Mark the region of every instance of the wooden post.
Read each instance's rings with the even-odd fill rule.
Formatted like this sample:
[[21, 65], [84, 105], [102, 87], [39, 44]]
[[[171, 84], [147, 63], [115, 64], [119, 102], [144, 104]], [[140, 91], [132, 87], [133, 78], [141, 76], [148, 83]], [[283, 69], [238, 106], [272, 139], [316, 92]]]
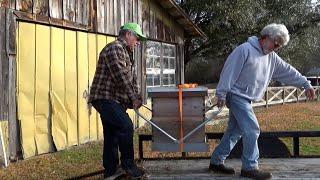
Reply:
[[299, 91], [298, 93], [299, 88], [296, 88], [296, 94], [295, 92], [296, 96], [296, 103], [298, 103], [299, 99]]
[[299, 137], [293, 137], [293, 151], [294, 157], [299, 157]]
[[7, 44], [6, 47], [9, 60], [8, 81], [8, 106], [9, 140], [9, 144], [10, 154], [9, 158], [12, 160], [16, 160], [18, 157], [18, 152], [21, 150], [19, 138], [19, 131], [17, 118], [16, 113], [17, 115], [16, 102], [16, 47], [16, 20], [12, 10], [7, 10], [6, 15], [6, 40]]
[[268, 108], [268, 93], [269, 89], [268, 87], [265, 93], [265, 99], [266, 103], [265, 107]]
[[283, 87], [282, 98], [283, 101], [282, 104], [285, 104], [285, 87]]

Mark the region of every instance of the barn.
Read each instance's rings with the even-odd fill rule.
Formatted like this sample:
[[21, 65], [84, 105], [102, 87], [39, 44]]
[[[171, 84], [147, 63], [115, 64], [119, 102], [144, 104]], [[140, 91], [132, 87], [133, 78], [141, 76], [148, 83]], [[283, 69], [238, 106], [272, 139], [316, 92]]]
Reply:
[[[148, 39], [139, 46], [134, 53], [138, 79], [143, 95], [146, 99], [146, 91], [148, 87], [173, 86], [184, 82], [184, 42], [186, 38], [200, 37], [205, 38], [204, 33], [199, 29], [173, 0], [0, 0], [0, 101], [0, 121], [7, 153], [11, 160], [19, 158], [27, 158], [45, 153], [57, 151], [73, 146], [102, 139], [102, 128], [97, 112], [89, 112], [87, 104], [87, 97], [95, 69], [98, 54], [103, 47], [117, 37], [119, 27], [126, 22], [135, 22], [141, 25]], [[135, 118], [134, 112], [129, 111], [130, 117]]]

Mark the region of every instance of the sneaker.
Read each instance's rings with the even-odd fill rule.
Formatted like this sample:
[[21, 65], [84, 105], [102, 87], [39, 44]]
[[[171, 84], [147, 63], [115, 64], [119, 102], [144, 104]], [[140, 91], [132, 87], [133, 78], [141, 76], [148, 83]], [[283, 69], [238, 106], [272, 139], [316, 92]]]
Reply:
[[254, 179], [261, 180], [265, 180], [270, 179], [272, 178], [272, 174], [270, 172], [266, 172], [256, 169], [254, 170], [241, 170], [241, 172], [240, 176]]
[[136, 178], [142, 177], [144, 175], [144, 171], [143, 170], [139, 168], [134, 164], [132, 167], [128, 168], [126, 168], [124, 169], [127, 175], [128, 176]]
[[235, 174], [235, 170], [233, 168], [229, 167], [227, 167], [223, 164], [215, 165], [210, 163], [209, 168], [209, 170], [217, 173], [230, 174]]
[[111, 173], [104, 173], [104, 180], [113, 180], [123, 175], [125, 175], [125, 172], [120, 166], [115, 172], [110, 174]]

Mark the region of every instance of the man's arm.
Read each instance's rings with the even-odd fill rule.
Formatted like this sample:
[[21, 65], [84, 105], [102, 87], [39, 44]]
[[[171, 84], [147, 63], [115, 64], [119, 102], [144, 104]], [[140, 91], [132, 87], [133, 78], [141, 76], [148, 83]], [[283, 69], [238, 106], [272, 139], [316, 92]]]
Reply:
[[285, 84], [295, 86], [299, 88], [303, 87], [306, 91], [306, 95], [308, 99], [313, 99], [315, 94], [314, 90], [312, 86], [304, 76], [300, 73], [293, 67], [289, 64], [284, 61], [275, 53], [273, 54], [273, 58], [276, 58], [275, 69], [275, 70], [272, 77], [275, 80]]

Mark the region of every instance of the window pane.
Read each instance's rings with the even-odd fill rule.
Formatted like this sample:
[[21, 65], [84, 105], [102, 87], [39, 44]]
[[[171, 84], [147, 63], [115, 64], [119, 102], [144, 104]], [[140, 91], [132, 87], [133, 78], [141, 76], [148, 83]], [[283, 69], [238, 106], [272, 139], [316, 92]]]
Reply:
[[153, 58], [147, 57], [146, 60], [146, 68], [153, 68]]
[[160, 57], [156, 57], [154, 60], [154, 68], [159, 68], [160, 70], [161, 66], [160, 61]]
[[153, 75], [151, 74], [147, 74], [147, 76], [146, 80], [147, 86], [153, 86]]
[[169, 65], [170, 63], [169, 68], [171, 69], [175, 69], [175, 59], [170, 59], [169, 62], [170, 62]]
[[170, 74], [169, 77], [169, 83], [173, 85], [175, 84], [175, 74]]
[[163, 74], [163, 80], [162, 78], [163, 82], [163, 85], [169, 85], [169, 75], [167, 74]]
[[163, 58], [163, 68], [165, 69], [169, 69], [169, 59], [167, 58]]
[[154, 75], [154, 86], [160, 86], [160, 74], [156, 74], [158, 75]]

